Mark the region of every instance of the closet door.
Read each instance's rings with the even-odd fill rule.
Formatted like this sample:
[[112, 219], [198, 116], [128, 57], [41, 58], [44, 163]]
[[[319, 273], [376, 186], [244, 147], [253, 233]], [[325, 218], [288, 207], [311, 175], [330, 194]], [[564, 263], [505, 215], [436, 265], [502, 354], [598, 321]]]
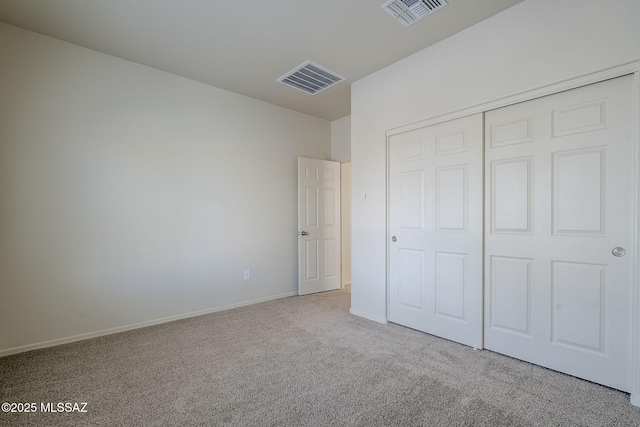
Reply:
[[631, 390], [632, 283], [634, 188], [632, 109], [633, 81], [631, 75], [491, 111], [485, 114], [485, 201], [485, 348], [625, 391]]
[[478, 348], [482, 348], [482, 178], [482, 153], [483, 123], [482, 114], [467, 117], [393, 136], [389, 140], [389, 275], [389, 321]]

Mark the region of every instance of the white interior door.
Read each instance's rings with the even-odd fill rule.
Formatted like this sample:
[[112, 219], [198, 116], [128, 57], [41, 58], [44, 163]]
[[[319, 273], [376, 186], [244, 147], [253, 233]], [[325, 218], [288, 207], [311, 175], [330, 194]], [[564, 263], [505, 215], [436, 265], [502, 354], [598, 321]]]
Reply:
[[340, 163], [331, 161], [302, 158], [298, 158], [298, 233], [299, 237], [298, 250], [299, 281], [298, 286], [299, 295], [332, 290], [340, 288], [341, 272], [340, 265], [341, 253], [340, 224]]
[[627, 76], [487, 112], [485, 128], [486, 213], [485, 282], [485, 348], [626, 391], [631, 391], [632, 260], [634, 256], [632, 113], [633, 78]]
[[482, 349], [482, 232], [483, 164], [482, 160], [483, 118], [482, 113], [471, 116], [392, 136], [389, 142], [389, 216], [390, 220], [389, 265], [389, 320], [419, 330]]

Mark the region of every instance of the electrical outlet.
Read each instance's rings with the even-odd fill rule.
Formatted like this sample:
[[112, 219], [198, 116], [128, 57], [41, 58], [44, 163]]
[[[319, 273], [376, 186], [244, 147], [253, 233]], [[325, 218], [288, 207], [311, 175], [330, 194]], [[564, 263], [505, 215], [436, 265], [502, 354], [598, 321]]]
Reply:
[[248, 280], [251, 279], [251, 270], [249, 269], [245, 269], [244, 272], [244, 280]]

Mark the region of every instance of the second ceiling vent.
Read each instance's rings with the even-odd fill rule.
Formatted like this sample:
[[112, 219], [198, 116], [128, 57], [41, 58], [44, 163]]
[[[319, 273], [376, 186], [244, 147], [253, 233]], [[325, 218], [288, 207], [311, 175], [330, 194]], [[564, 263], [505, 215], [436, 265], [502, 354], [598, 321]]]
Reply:
[[425, 17], [431, 13], [447, 5], [446, 0], [389, 0], [383, 5], [381, 7], [400, 22], [406, 27]]
[[277, 81], [313, 95], [329, 88], [347, 79], [311, 61], [308, 60], [303, 63], [289, 72], [277, 79]]

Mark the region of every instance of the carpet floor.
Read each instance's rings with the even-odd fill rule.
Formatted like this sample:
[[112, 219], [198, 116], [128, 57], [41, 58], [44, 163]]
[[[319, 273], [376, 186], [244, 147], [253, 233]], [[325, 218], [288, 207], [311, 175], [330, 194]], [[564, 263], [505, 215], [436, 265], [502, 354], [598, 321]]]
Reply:
[[[640, 408], [630, 405], [628, 394], [484, 350], [477, 350], [397, 325], [382, 325], [349, 314], [350, 294], [344, 290], [287, 298], [40, 350], [0, 358], [0, 402], [36, 403], [36, 413], [0, 413], [1, 426], [509, 426], [640, 426]], [[85, 412], [42, 412], [66, 403], [86, 403]]]

